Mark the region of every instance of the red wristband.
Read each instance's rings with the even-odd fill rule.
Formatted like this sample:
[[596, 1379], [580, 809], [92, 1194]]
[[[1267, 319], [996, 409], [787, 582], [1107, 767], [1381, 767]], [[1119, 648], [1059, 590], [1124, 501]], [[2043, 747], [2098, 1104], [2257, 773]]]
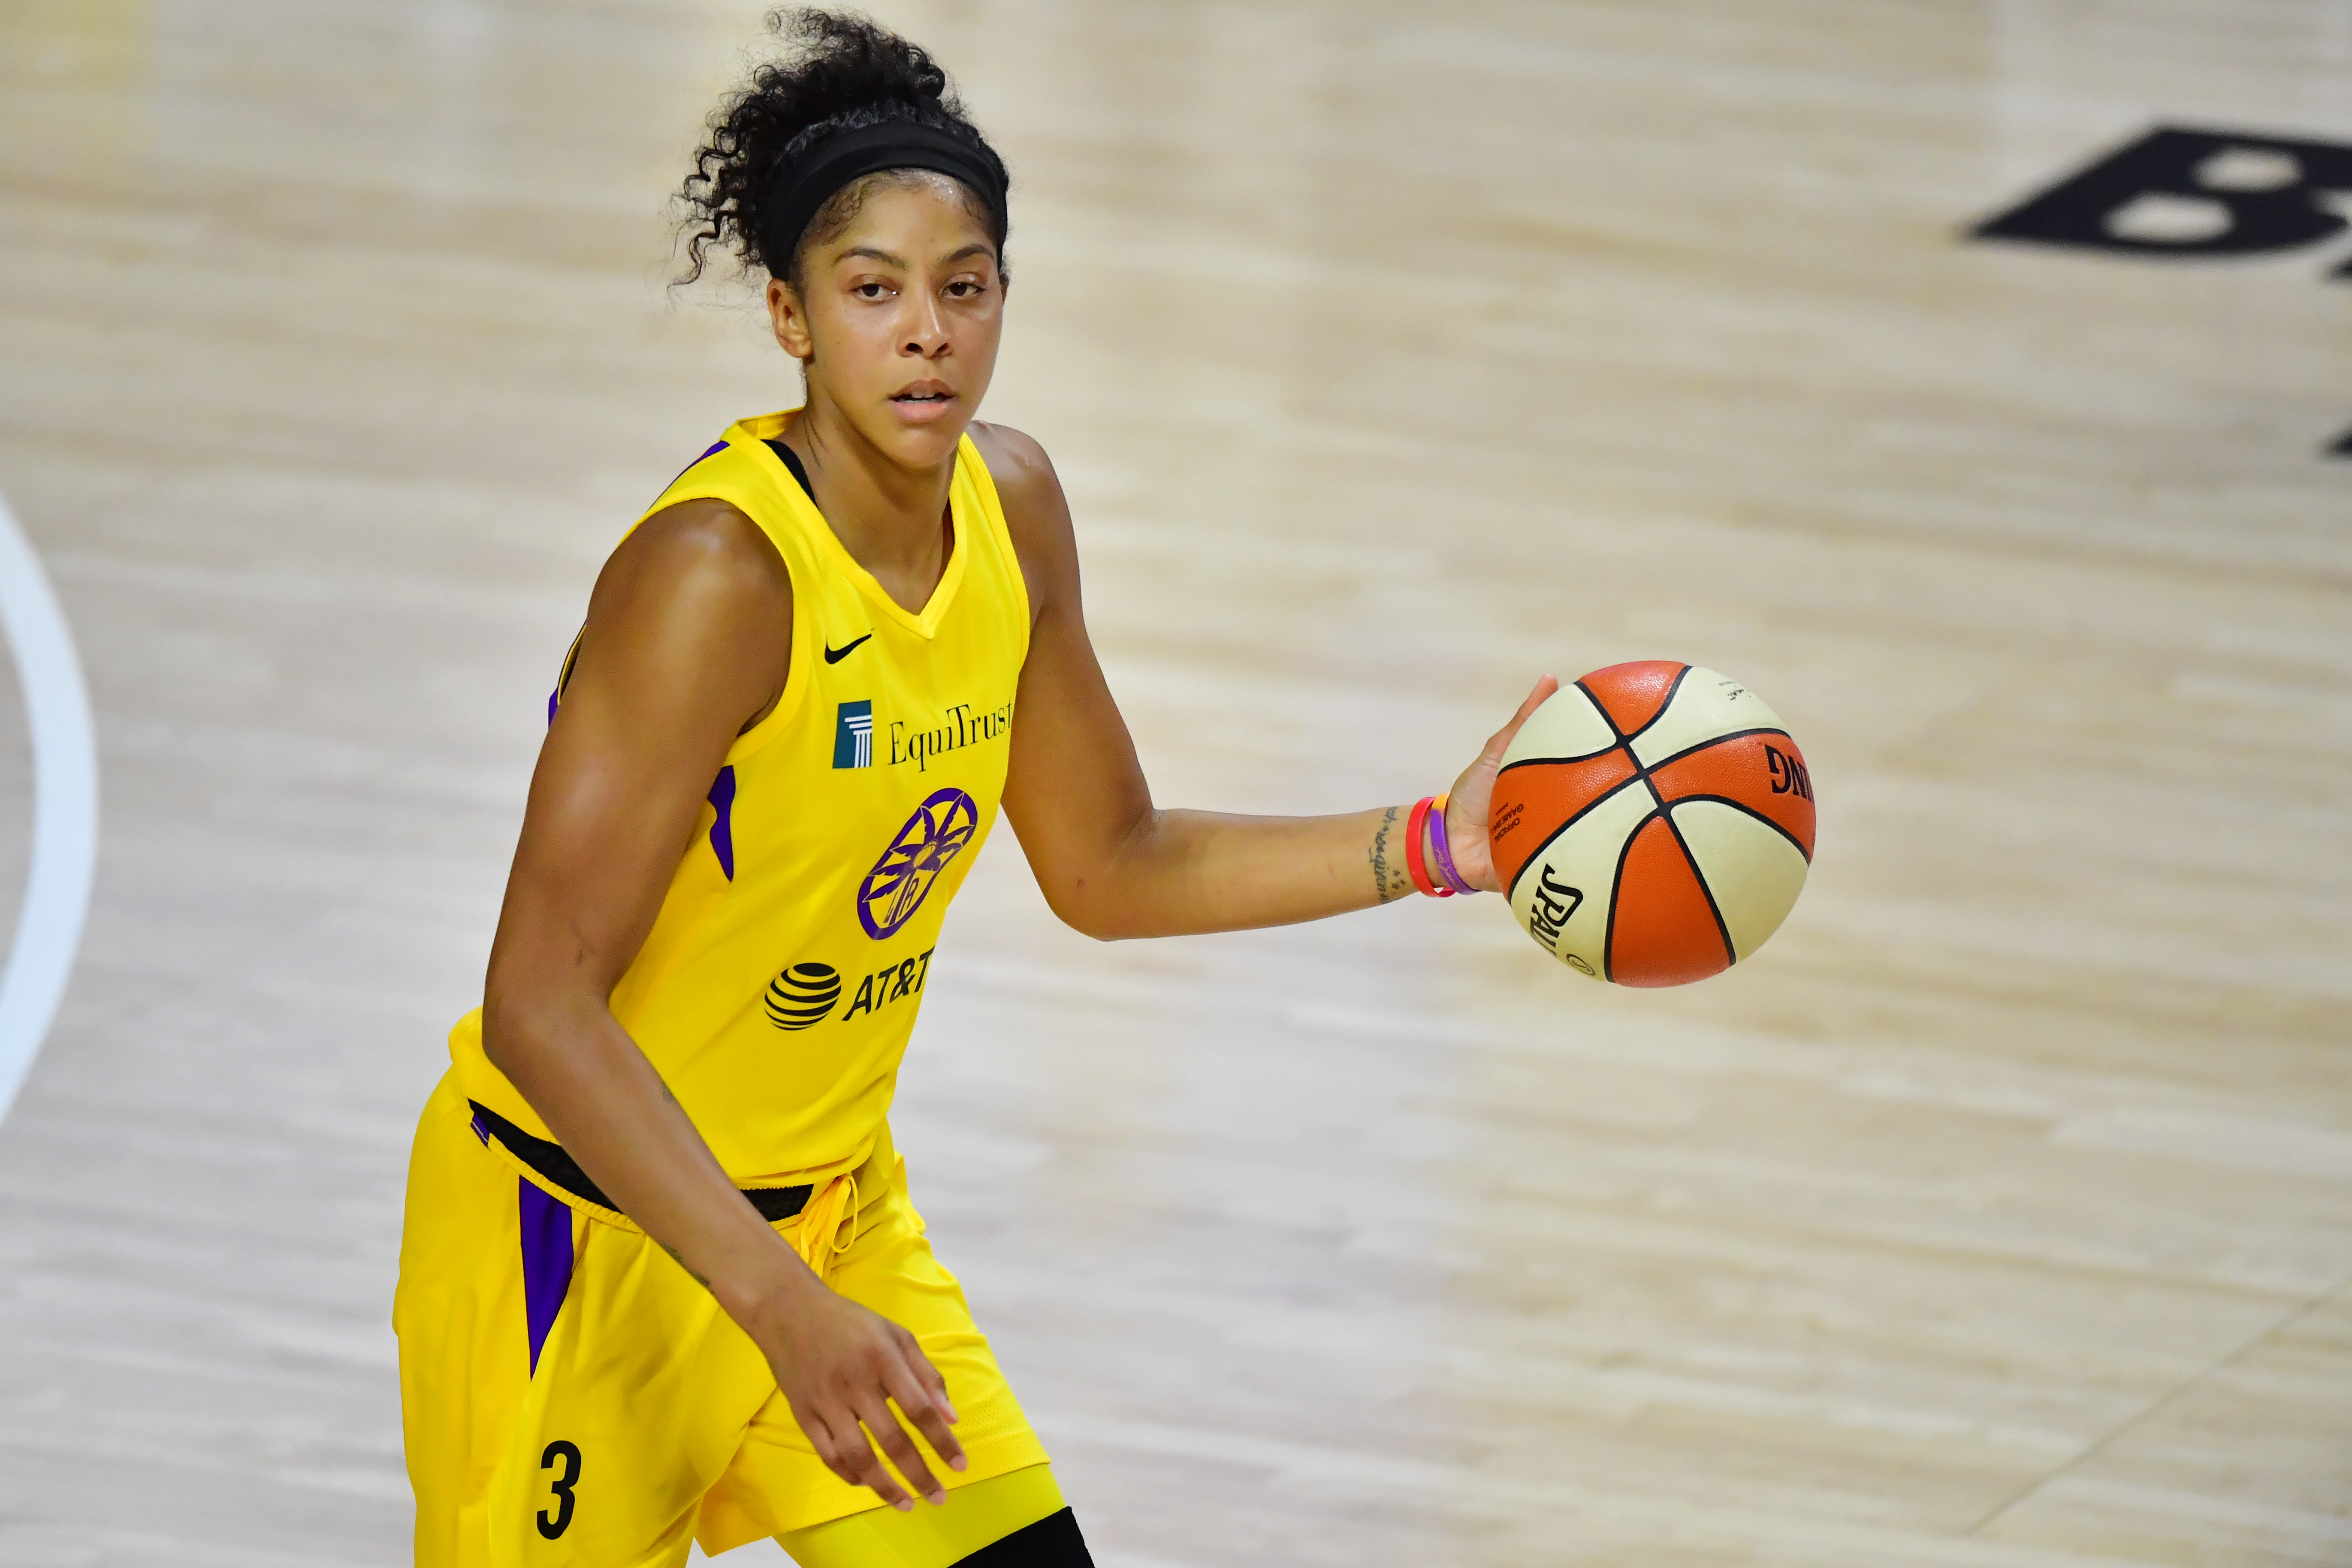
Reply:
[[1412, 806], [1409, 819], [1406, 858], [1409, 872], [1417, 889], [1424, 895], [1439, 898], [1454, 897], [1452, 889], [1441, 889], [1432, 879], [1425, 866], [1423, 851], [1423, 837], [1434, 797], [1423, 797]]

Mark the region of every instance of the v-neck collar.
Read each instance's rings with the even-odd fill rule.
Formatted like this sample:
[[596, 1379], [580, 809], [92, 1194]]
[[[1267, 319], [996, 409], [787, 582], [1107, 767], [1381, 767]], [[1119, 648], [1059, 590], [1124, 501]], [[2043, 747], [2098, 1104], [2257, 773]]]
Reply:
[[[949, 512], [951, 534], [948, 562], [920, 613], [909, 611], [898, 602], [844, 546], [809, 492], [771, 444], [783, 439], [780, 430], [776, 437], [760, 441], [770, 460], [782, 470], [793, 503], [804, 507], [815, 525], [809, 530], [819, 550], [829, 554], [834, 563], [874, 606], [900, 626], [928, 640], [933, 637], [953, 599], [963, 576], [971, 521], [956, 503], [956, 486], [951, 479]], [[965, 437], [959, 441], [956, 461], [961, 466]]]

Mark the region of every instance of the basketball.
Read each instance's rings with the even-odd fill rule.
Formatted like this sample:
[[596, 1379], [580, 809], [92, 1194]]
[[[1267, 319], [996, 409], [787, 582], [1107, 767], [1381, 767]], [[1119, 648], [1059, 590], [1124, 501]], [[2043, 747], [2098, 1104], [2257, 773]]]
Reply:
[[1549, 953], [1583, 974], [1625, 985], [1660, 988], [1705, 979], [1751, 955], [1779, 929], [1804, 885], [1813, 847], [1815, 809], [1811, 778], [1801, 752], [1772, 710], [1749, 689], [1714, 671], [1673, 661], [1637, 661], [1597, 670], [1557, 692], [1530, 716], [1504, 753], [1489, 814], [1494, 865], [1517, 921]]

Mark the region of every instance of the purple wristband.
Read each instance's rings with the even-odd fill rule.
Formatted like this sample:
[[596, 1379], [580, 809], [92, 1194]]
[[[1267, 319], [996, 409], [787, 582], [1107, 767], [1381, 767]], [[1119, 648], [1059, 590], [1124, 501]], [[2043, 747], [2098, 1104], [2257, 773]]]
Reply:
[[1473, 894], [1479, 891], [1462, 878], [1452, 860], [1445, 826], [1445, 811], [1449, 796], [1441, 796], [1429, 818], [1431, 845], [1443, 880], [1457, 894]]

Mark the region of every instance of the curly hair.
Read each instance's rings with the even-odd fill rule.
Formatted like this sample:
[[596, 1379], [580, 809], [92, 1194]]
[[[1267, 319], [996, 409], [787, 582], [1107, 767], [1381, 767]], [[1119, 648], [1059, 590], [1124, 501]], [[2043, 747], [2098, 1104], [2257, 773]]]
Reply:
[[[854, 181], [825, 202], [786, 255], [771, 255], [764, 223], [791, 167], [843, 132], [899, 119], [913, 121], [963, 141], [1002, 175], [1003, 163], [969, 119], [944, 70], [919, 47], [858, 15], [813, 8], [778, 8], [767, 16], [768, 29], [792, 46], [789, 54], [757, 66], [745, 86], [724, 100], [708, 121], [708, 132], [679, 194], [687, 216], [688, 269], [677, 281], [688, 284], [702, 277], [711, 247], [732, 249], [745, 270], [761, 269], [800, 289], [800, 259], [809, 245], [836, 237], [854, 219], [878, 184], [923, 177], [909, 171], [886, 171]], [[954, 188], [989, 231], [1001, 255], [1010, 222], [1001, 206], [958, 180]]]

